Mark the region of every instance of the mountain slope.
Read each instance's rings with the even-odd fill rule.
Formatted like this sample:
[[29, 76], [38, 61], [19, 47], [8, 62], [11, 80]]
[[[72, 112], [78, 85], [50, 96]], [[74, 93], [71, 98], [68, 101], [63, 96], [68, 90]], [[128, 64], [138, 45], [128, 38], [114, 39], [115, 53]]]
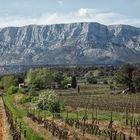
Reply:
[[126, 25], [113, 25], [107, 26], [97, 23], [74, 23], [70, 24], [66, 24], [46, 25], [42, 26], [32, 25], [21, 27], [9, 27], [0, 29], [0, 65], [7, 64], [29, 64], [27, 65], [34, 64], [88, 64], [103, 64], [130, 63], [139, 63], [140, 57], [140, 28], [138, 28]]

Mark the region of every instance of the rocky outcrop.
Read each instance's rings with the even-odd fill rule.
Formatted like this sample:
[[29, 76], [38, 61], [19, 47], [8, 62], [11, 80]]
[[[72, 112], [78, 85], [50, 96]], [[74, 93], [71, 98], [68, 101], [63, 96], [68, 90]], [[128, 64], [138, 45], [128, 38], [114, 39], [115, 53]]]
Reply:
[[8, 64], [21, 64], [25, 65], [44, 64], [103, 64], [130, 63], [139, 63], [140, 57], [140, 28], [138, 28], [126, 25], [113, 25], [107, 26], [97, 23], [74, 23], [70, 24], [43, 25], [42, 26], [32, 25], [21, 27], [9, 27], [0, 29], [0, 65]]

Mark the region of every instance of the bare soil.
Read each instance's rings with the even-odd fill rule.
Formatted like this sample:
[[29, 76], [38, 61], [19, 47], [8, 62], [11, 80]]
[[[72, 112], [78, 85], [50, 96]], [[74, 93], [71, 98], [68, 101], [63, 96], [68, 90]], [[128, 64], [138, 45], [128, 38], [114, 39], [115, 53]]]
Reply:
[[7, 119], [4, 107], [3, 102], [1, 96], [0, 99], [0, 140], [12, 140], [12, 138], [10, 134], [9, 125], [7, 121]]

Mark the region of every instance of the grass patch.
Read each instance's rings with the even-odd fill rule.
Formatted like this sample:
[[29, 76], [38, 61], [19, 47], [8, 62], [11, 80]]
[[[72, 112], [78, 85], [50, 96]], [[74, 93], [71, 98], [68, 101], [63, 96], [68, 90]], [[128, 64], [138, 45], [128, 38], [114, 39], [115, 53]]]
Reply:
[[29, 127], [27, 124], [22, 121], [22, 118], [26, 116], [27, 112], [26, 110], [18, 108], [14, 103], [14, 99], [13, 101], [14, 95], [8, 95], [10, 96], [5, 96], [4, 99], [4, 101], [6, 105], [9, 109], [10, 111], [13, 115], [14, 121], [15, 119], [18, 126], [19, 126], [21, 121], [22, 125], [22, 128], [21, 126], [22, 132], [23, 133], [25, 129], [27, 133], [27, 140], [44, 140], [44, 138], [43, 138], [37, 134], [30, 128]]

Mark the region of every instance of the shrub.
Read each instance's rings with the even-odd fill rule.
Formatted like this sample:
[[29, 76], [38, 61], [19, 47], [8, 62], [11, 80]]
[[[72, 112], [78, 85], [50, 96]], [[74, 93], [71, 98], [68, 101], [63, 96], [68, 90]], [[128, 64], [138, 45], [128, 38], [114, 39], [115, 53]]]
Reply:
[[57, 112], [58, 114], [60, 111], [60, 104], [57, 100], [57, 102], [49, 102], [48, 105], [48, 110], [53, 113]]
[[35, 88], [30, 88], [28, 92], [29, 95], [34, 96], [38, 96], [38, 93], [37, 93]]
[[37, 95], [36, 97], [31, 96], [34, 97], [30, 100], [32, 100], [32, 103], [36, 103], [38, 100], [39, 99]]
[[23, 94], [27, 93], [26, 92], [26, 90], [22, 88], [20, 88], [19, 90], [18, 88], [18, 93]]
[[0, 89], [4, 89], [3, 83], [1, 81], [0, 84]]
[[2, 79], [3, 85], [5, 90], [6, 89], [7, 89], [12, 86], [17, 86], [18, 85], [18, 81], [16, 77], [12, 75], [8, 75], [10, 76], [4, 76]]
[[115, 86], [114, 85], [110, 85], [110, 90], [115, 90]]
[[47, 110], [53, 113], [59, 113], [61, 109], [61, 104], [58, 98], [58, 96], [59, 95], [55, 94], [55, 92], [51, 90], [47, 90], [47, 91], [41, 93], [39, 96], [38, 105], [37, 103], [39, 109], [40, 108], [42, 110]]
[[9, 95], [14, 94], [18, 92], [18, 88], [14, 86], [12, 86], [8, 88], [7, 91], [7, 92]]
[[31, 101], [33, 98], [33, 96], [24, 96], [20, 101], [20, 103], [26, 103], [31, 102]]
[[94, 76], [92, 72], [89, 72], [85, 74], [85, 78], [88, 83], [91, 84], [97, 84], [97, 81]]
[[103, 80], [103, 84], [108, 84], [108, 81], [107, 80]]
[[97, 84], [97, 80], [93, 77], [88, 77], [87, 80], [88, 83], [91, 84]]

